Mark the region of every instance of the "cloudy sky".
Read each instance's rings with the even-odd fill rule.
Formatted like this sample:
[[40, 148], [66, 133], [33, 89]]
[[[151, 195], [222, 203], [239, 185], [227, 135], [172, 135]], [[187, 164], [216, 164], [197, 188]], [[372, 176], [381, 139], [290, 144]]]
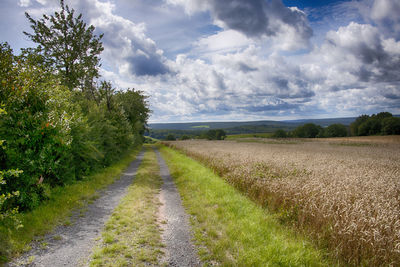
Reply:
[[[68, 5], [83, 15], [85, 22], [95, 25], [97, 34], [104, 33], [101, 78], [112, 81], [115, 87], [140, 89], [150, 96], [150, 104], [153, 111], [150, 122], [170, 122], [283, 119], [347, 117], [386, 111], [400, 115], [400, 0], [323, 1], [303, 0], [64, 0]], [[0, 0], [0, 42], [8, 42], [17, 54], [20, 48], [34, 46], [21, 31], [30, 31], [28, 20], [24, 16], [24, 11], [37, 18], [44, 13], [50, 14], [58, 8], [58, 0]]]

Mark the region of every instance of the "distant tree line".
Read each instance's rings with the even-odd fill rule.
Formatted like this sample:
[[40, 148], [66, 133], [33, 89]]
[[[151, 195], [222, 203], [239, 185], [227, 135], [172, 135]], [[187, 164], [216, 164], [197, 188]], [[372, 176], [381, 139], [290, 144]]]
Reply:
[[388, 112], [383, 112], [371, 115], [372, 116], [365, 115], [361, 115], [348, 127], [342, 124], [333, 124], [325, 128], [315, 124], [309, 123], [299, 126], [292, 131], [287, 132], [281, 129], [277, 130], [273, 133], [272, 137], [279, 138], [293, 137], [300, 138], [320, 138], [337, 137], [356, 136], [379, 135], [395, 135], [400, 134], [400, 118], [394, 116]]
[[60, 1], [61, 10], [50, 16], [44, 15], [42, 19], [36, 20], [26, 14], [34, 33], [25, 33], [38, 47], [23, 49], [19, 55], [15, 55], [7, 43], [0, 43], [0, 196], [8, 196], [0, 199], [0, 223], [20, 210], [28, 210], [38, 206], [40, 202], [48, 198], [52, 187], [65, 185], [84, 178], [94, 170], [109, 165], [119, 159], [133, 146], [142, 143], [149, 113], [147, 98], [141, 91], [130, 89], [123, 91], [113, 87], [111, 83], [100, 79], [99, 71], [100, 63], [99, 55], [104, 50], [101, 41], [102, 35], [98, 36], [94, 35], [94, 27], [85, 25], [81, 15], [76, 16], [73, 10]]
[[[212, 130], [197, 132], [197, 134], [189, 134], [182, 134], [178, 136], [171, 132], [169, 133], [163, 138], [161, 139], [168, 141], [182, 140], [195, 139], [219, 140], [224, 140], [226, 137], [226, 133], [224, 130], [220, 129], [210, 129]], [[182, 131], [185, 132], [187, 131]]]
[[362, 115], [357, 118], [350, 126], [351, 135], [356, 136], [381, 135], [396, 135], [400, 134], [400, 117], [394, 117], [391, 113], [387, 112], [382, 112], [380, 113], [371, 115], [371, 116], [366, 115]]

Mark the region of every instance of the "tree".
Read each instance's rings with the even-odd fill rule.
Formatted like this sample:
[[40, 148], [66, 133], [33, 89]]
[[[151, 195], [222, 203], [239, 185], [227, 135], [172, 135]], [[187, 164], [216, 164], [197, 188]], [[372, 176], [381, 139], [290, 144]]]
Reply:
[[362, 136], [373, 135], [384, 134], [383, 131], [383, 121], [384, 121], [389, 118], [392, 118], [393, 116], [391, 113], [387, 112], [381, 112], [379, 113], [371, 115], [373, 116], [363, 115], [359, 116], [350, 126], [351, 134], [354, 135]]
[[116, 97], [117, 101], [121, 106], [133, 130], [139, 132], [139, 134], [143, 135], [146, 129], [147, 121], [149, 117], [150, 111], [149, 106], [147, 101], [148, 97], [142, 91], [133, 89], [129, 89], [125, 91], [120, 91], [116, 93]]
[[115, 88], [112, 88], [111, 82], [103, 81], [102, 81], [99, 89], [100, 99], [105, 102], [108, 112], [111, 112], [114, 107], [114, 102], [113, 100], [115, 92]]
[[226, 137], [226, 133], [225, 131], [221, 129], [217, 129], [216, 132], [216, 140], [224, 140]]
[[347, 136], [347, 127], [341, 124], [333, 124], [324, 129], [323, 133], [323, 137], [343, 137]]
[[170, 141], [176, 141], [176, 138], [173, 134], [169, 134], [167, 135], [165, 140]]
[[181, 140], [187, 140], [191, 139], [190, 136], [186, 135], [182, 135], [180, 139]]
[[387, 117], [383, 119], [382, 124], [382, 134], [387, 135], [399, 135], [400, 133], [400, 118], [394, 117]]
[[209, 140], [224, 140], [226, 136], [226, 132], [224, 130], [220, 129], [211, 129], [204, 133], [204, 137]]
[[318, 126], [312, 123], [309, 123], [305, 124], [296, 128], [293, 132], [293, 136], [295, 137], [304, 138], [314, 138], [323, 130], [321, 126]]
[[60, 0], [61, 11], [49, 16], [43, 14], [43, 18], [38, 20], [33, 19], [27, 12], [25, 14], [30, 23], [34, 32], [33, 34], [24, 32], [32, 41], [38, 44], [37, 51], [43, 55], [47, 66], [55, 69], [61, 77], [64, 84], [71, 90], [76, 88], [93, 90], [93, 86], [86, 86], [92, 83], [93, 79], [99, 77], [98, 70], [100, 60], [99, 55], [103, 50], [101, 39], [103, 35], [98, 36], [94, 35], [95, 26], [90, 25], [88, 28], [86, 24], [82, 19], [82, 13], [75, 17], [75, 11], [64, 4], [64, 0]]
[[287, 137], [287, 133], [283, 130], [281, 129], [276, 130], [273, 134], [272, 137], [277, 138], [285, 138]]
[[350, 124], [350, 131], [352, 136], [358, 136], [359, 134], [358, 130], [360, 125], [365, 122], [369, 119], [369, 116], [367, 115], [362, 115], [358, 117], [354, 122]]

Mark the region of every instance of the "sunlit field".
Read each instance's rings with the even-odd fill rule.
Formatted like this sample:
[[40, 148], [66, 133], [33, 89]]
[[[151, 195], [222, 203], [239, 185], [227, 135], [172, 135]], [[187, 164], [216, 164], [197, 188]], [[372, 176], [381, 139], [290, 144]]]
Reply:
[[352, 138], [307, 140], [297, 139], [290, 142], [259, 140], [255, 142], [219, 141], [189, 141], [169, 142], [170, 145], [201, 161], [212, 168], [232, 184], [256, 202], [277, 213], [278, 218], [284, 223], [291, 224], [310, 234], [320, 246], [328, 247], [333, 256], [348, 264], [357, 265], [400, 265], [400, 136], [386, 137]]

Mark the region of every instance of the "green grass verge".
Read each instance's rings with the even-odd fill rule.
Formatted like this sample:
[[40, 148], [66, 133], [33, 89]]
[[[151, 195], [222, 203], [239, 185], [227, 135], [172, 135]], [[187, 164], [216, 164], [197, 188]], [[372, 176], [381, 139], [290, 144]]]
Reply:
[[162, 146], [161, 151], [168, 165], [183, 200], [183, 204], [191, 216], [191, 221], [194, 232], [195, 241], [199, 248], [199, 255], [206, 264], [218, 264], [224, 266], [326, 266], [330, 265], [324, 258], [324, 253], [314, 247], [303, 237], [297, 234], [291, 229], [280, 224], [275, 215], [269, 213], [241, 194], [210, 170], [194, 160], [176, 151]]
[[158, 266], [158, 259], [162, 254], [161, 231], [157, 222], [157, 214], [160, 203], [157, 196], [159, 192], [162, 182], [155, 153], [148, 148], [133, 184], [128, 188], [128, 192], [116, 209], [107, 223], [100, 242], [94, 250], [90, 266]]
[[[12, 257], [16, 257], [25, 251], [30, 250], [30, 242], [51, 231], [55, 226], [63, 224], [67, 225], [71, 224], [69, 217], [72, 211], [85, 205], [91, 202], [98, 197], [97, 191], [107, 186], [116, 180], [124, 169], [128, 167], [131, 162], [136, 158], [140, 148], [136, 148], [132, 152], [128, 154], [119, 161], [104, 169], [84, 179], [73, 184], [52, 189], [49, 200], [43, 203], [32, 211], [20, 214], [20, 218], [24, 227], [17, 230], [7, 228], [0, 225], [0, 233], [4, 242], [0, 242], [0, 251], [5, 252]], [[4, 256], [0, 262], [8, 261]]]

